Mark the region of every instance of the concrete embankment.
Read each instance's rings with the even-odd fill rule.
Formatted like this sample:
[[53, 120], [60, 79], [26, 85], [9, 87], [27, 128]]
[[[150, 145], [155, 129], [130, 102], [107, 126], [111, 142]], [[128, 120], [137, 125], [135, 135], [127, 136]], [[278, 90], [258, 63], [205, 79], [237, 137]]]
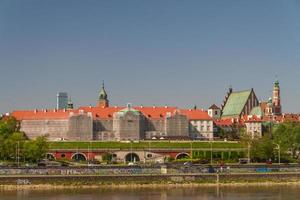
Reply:
[[288, 183], [295, 182], [300, 183], [300, 173], [245, 173], [223, 174], [219, 174], [156, 174], [148, 175], [150, 174], [128, 175], [4, 175], [0, 176], [0, 186], [33, 186], [37, 185], [68, 186], [92, 186], [115, 185], [137, 185], [160, 184], [197, 184], [201, 185], [206, 184], [224, 184], [243, 183], [247, 186], [247, 183], [262, 183], [266, 182], [271, 183]]

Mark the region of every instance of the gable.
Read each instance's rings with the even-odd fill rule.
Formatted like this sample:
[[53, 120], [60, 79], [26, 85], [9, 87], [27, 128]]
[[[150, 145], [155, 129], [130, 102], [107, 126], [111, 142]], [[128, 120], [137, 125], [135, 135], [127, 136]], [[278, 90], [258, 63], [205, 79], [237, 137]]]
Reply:
[[240, 116], [251, 94], [252, 90], [245, 90], [247, 91], [233, 92], [231, 93], [222, 111], [222, 117], [236, 116]]

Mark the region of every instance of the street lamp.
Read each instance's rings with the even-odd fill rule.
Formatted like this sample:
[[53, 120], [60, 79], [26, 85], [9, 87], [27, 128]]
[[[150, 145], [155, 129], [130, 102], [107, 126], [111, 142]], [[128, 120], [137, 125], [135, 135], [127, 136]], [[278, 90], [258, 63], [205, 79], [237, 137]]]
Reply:
[[88, 156], [87, 154], [88, 160], [88, 167], [90, 164], [90, 151], [91, 141], [89, 141], [88, 150]]
[[130, 162], [133, 162], [133, 158], [132, 145], [132, 140], [130, 140]]
[[20, 152], [20, 148], [19, 150], [20, 146], [19, 148], [20, 145], [18, 140], [17, 142], [16, 151], [16, 160], [18, 168], [19, 166], [20, 160], [19, 162], [20, 156], [19, 158]]
[[211, 155], [210, 156], [211, 162], [210, 162], [212, 166], [213, 158], [213, 152], [212, 145], [212, 141], [210, 141], [210, 145]]
[[248, 164], [250, 164], [250, 159], [251, 161], [250, 156], [250, 151], [251, 145], [249, 141], [248, 144]]
[[281, 162], [280, 157], [280, 145], [276, 143], [273, 144], [277, 145], [278, 153], [278, 164], [280, 165]]
[[191, 160], [193, 160], [193, 141], [191, 139], [190, 144], [190, 150]]

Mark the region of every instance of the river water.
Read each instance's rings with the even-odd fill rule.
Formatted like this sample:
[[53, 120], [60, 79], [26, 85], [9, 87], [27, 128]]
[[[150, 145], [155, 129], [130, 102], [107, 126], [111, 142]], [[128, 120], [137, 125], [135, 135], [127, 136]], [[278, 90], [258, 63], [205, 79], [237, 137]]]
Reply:
[[39, 190], [19, 190], [15, 191], [9, 190], [4, 190], [0, 191], [0, 200], [74, 200], [146, 200], [179, 200], [183, 199], [188, 200], [216, 200], [220, 199], [225, 200], [279, 200], [300, 200], [300, 186], [251, 186], [235, 187], [227, 186], [225, 187], [203, 187], [183, 188], [179, 187], [164, 189], [153, 188], [151, 189], [140, 188], [130, 189], [79, 189]]

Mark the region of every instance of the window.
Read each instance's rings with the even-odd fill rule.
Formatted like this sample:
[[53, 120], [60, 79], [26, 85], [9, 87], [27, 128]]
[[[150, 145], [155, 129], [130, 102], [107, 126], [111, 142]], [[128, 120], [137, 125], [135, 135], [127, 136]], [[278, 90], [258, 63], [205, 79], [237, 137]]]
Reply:
[[200, 129], [200, 131], [204, 131], [204, 126], [201, 126]]
[[215, 115], [218, 115], [218, 111], [215, 111]]

